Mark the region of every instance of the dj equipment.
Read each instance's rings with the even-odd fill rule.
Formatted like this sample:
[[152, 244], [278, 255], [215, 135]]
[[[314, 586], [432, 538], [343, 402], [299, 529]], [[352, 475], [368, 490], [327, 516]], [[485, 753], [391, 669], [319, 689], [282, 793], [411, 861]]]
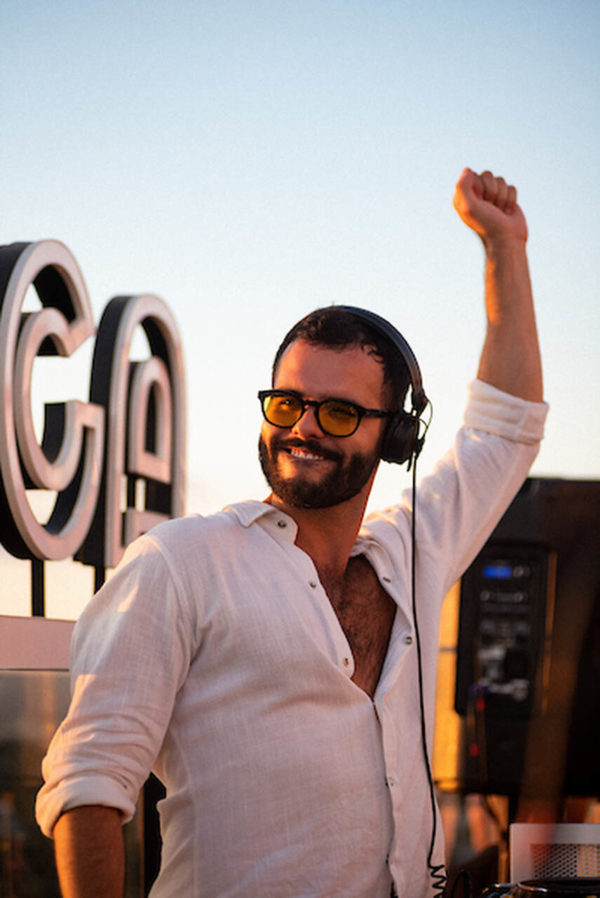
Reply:
[[480, 898], [499, 898], [506, 895], [515, 898], [568, 898], [573, 895], [582, 898], [598, 898], [600, 894], [600, 824], [522, 823], [510, 825], [510, 872], [511, 884], [494, 884], [483, 891]]
[[600, 898], [600, 879], [592, 880], [528, 880], [515, 884], [496, 884], [486, 889], [481, 893], [480, 898], [499, 898], [504, 895], [508, 898], [577, 898]]
[[410, 411], [398, 410], [389, 421], [385, 432], [381, 449], [381, 458], [385, 461], [401, 464], [407, 461], [409, 470], [423, 448], [425, 434], [422, 430], [422, 414], [429, 403], [423, 387], [420, 369], [413, 351], [401, 333], [387, 320], [375, 313], [361, 308], [350, 306], [336, 306], [335, 308], [346, 312], [366, 323], [380, 335], [386, 338], [399, 353], [409, 373], [411, 389]]
[[510, 879], [514, 882], [533, 879], [579, 880], [600, 882], [600, 824], [584, 823], [512, 823], [509, 828], [510, 862]]
[[457, 663], [455, 707], [463, 720], [462, 757], [456, 780], [460, 790], [554, 800], [565, 795], [600, 795], [600, 503], [600, 481], [575, 481], [542, 478], [528, 479], [477, 558], [462, 577]]

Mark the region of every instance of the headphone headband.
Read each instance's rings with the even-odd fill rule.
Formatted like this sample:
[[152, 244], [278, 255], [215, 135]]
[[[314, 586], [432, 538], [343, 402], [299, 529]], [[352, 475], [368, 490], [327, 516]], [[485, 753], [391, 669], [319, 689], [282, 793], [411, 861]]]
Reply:
[[362, 308], [344, 305], [335, 306], [335, 308], [348, 313], [368, 324], [381, 334], [387, 337], [403, 358], [409, 373], [411, 384], [411, 405], [413, 410], [420, 415], [429, 403], [422, 384], [421, 372], [416, 358], [409, 344], [399, 331], [388, 321], [378, 314]]
[[421, 451], [425, 437], [419, 435], [421, 415], [429, 403], [423, 386], [420, 368], [411, 347], [399, 331], [388, 321], [374, 312], [358, 307], [341, 305], [335, 307], [370, 325], [376, 332], [388, 339], [401, 356], [408, 370], [411, 386], [411, 411], [398, 410], [389, 423], [382, 443], [381, 456], [383, 460], [398, 463], [408, 462], [409, 468]]

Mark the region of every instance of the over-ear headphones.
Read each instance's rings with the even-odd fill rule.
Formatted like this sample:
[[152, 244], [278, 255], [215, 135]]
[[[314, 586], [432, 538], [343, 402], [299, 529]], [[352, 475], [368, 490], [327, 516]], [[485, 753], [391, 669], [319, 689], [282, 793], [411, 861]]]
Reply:
[[409, 470], [423, 448], [426, 427], [421, 434], [421, 416], [429, 402], [423, 387], [420, 369], [413, 351], [403, 336], [390, 322], [373, 312], [357, 307], [342, 305], [335, 308], [346, 312], [366, 323], [379, 334], [387, 338], [400, 355], [405, 364], [409, 374], [411, 391], [410, 410], [400, 409], [390, 419], [383, 438], [380, 454], [383, 461], [401, 464], [407, 461]]

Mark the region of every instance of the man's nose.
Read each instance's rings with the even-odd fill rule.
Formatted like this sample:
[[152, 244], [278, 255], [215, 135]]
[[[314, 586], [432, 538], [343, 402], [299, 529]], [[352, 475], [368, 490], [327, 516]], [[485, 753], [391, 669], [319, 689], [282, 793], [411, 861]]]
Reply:
[[307, 406], [300, 418], [292, 427], [292, 433], [306, 439], [313, 436], [322, 437], [324, 433], [318, 422], [316, 411], [315, 407]]

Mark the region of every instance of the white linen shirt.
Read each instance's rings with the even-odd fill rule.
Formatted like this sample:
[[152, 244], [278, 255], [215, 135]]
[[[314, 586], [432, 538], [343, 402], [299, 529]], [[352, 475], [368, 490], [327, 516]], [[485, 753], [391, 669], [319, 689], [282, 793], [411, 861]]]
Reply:
[[[162, 866], [152, 897], [305, 898], [389, 898], [392, 876], [400, 898], [424, 898], [433, 892], [426, 859], [433, 824], [420, 734], [416, 647], [410, 584], [412, 494], [406, 490], [399, 505], [366, 518], [352, 553], [365, 555], [397, 607], [390, 643], [373, 702], [352, 680], [354, 665], [351, 650], [309, 556], [295, 545], [296, 522], [277, 509], [260, 501], [241, 503], [209, 517], [192, 516], [161, 525], [131, 545], [115, 573], [86, 608], [75, 628], [72, 651], [73, 701], [68, 715], [55, 736], [42, 766], [46, 782], [36, 800], [38, 821], [48, 836], [62, 811], [94, 803], [119, 808], [128, 820], [150, 769], [166, 784], [167, 797], [160, 805], [163, 845]], [[439, 612], [444, 595], [475, 556], [519, 488], [537, 452], [547, 406], [521, 401], [476, 380], [472, 385], [464, 423], [453, 448], [418, 489], [416, 592], [429, 743], [432, 734]], [[440, 864], [444, 848], [439, 824], [434, 861]]]

